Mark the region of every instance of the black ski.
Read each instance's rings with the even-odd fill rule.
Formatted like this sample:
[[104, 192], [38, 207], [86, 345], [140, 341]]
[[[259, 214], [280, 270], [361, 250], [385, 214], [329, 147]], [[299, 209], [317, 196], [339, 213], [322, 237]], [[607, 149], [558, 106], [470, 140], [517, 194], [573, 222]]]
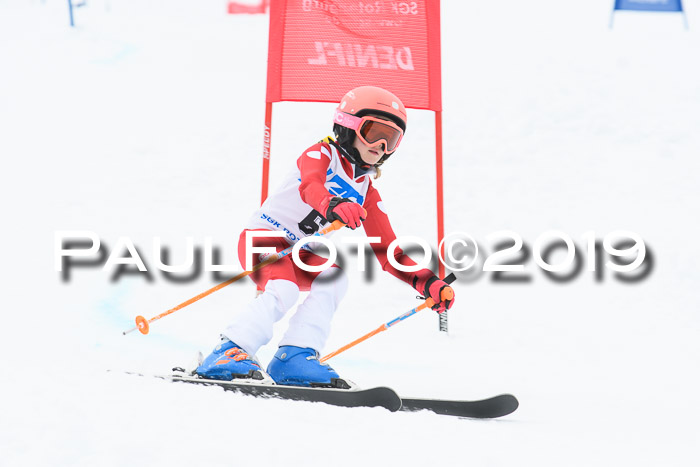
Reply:
[[215, 380], [183, 375], [174, 375], [167, 378], [172, 381], [196, 384], [218, 386], [226, 390], [258, 397], [265, 397], [300, 401], [321, 402], [332, 405], [347, 407], [382, 407], [393, 412], [398, 411], [401, 407], [401, 399], [392, 389], [385, 387], [377, 387], [366, 389], [313, 388], [293, 386], [287, 386], [272, 384], [260, 384], [252, 382], [225, 381]]
[[401, 411], [407, 411], [412, 412], [422, 410], [428, 410], [437, 414], [471, 418], [496, 418], [504, 416], [514, 412], [520, 406], [518, 401], [513, 395], [505, 394], [486, 399], [473, 401], [455, 400], [427, 399], [416, 399], [402, 398], [402, 404]]
[[225, 390], [258, 397], [314, 402], [322, 402], [327, 404], [345, 407], [383, 407], [392, 412], [399, 411], [413, 412], [427, 409], [437, 414], [471, 418], [498, 418], [514, 412], [518, 407], [518, 400], [510, 394], [501, 395], [486, 399], [470, 401], [456, 400], [400, 398], [394, 390], [386, 387], [377, 387], [366, 389], [313, 388], [277, 385], [273, 383], [258, 383], [253, 380], [240, 380], [226, 381], [207, 379], [183, 374], [161, 377], [172, 381], [221, 387]]

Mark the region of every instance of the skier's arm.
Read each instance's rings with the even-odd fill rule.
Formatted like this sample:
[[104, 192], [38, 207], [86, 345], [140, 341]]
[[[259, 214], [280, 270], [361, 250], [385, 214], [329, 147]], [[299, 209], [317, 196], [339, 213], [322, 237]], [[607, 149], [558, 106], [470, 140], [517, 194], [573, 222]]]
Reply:
[[[380, 237], [381, 242], [370, 244], [383, 270], [400, 279], [410, 285], [421, 294], [434, 300], [436, 304], [433, 308], [440, 312], [444, 311], [452, 306], [454, 299], [445, 302], [441, 301], [440, 292], [449, 285], [441, 280], [431, 271], [425, 268], [414, 272], [408, 272], [397, 270], [388, 260], [388, 245], [396, 239], [396, 237], [387, 215], [384, 211], [382, 202], [378, 192], [370, 185], [364, 205], [368, 213], [364, 226], [367, 236]], [[394, 251], [393, 256], [397, 263], [406, 266], [413, 266], [417, 264], [398, 246]]]
[[326, 176], [330, 161], [330, 151], [326, 144], [319, 143], [306, 151], [298, 160], [301, 177], [301, 182], [299, 188], [301, 199], [327, 218], [329, 222], [339, 220], [352, 229], [358, 228], [367, 216], [364, 208], [352, 200], [332, 195], [325, 187]]
[[322, 143], [318, 143], [305, 151], [297, 162], [301, 176], [301, 182], [299, 188], [301, 199], [320, 213], [325, 215], [329, 206], [331, 200], [334, 196], [325, 188], [326, 176], [331, 161], [330, 151], [327, 146]]

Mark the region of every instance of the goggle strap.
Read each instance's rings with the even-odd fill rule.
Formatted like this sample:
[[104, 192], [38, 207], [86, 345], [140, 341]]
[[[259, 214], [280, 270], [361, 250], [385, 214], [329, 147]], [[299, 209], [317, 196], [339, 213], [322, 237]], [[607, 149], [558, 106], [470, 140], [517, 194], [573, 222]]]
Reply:
[[346, 113], [336, 109], [334, 117], [334, 122], [344, 127], [354, 130], [358, 130], [361, 124], [363, 119]]

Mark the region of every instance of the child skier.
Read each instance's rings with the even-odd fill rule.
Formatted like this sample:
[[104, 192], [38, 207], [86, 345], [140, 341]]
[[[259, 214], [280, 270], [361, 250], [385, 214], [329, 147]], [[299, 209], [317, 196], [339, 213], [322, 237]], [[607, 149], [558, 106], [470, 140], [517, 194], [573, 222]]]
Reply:
[[[273, 246], [277, 252], [287, 248], [303, 237], [314, 234], [330, 222], [339, 220], [352, 230], [364, 226], [367, 236], [379, 237], [382, 241], [370, 244], [383, 269], [410, 285], [421, 294], [435, 301], [435, 311], [442, 312], [451, 307], [455, 300], [441, 301], [439, 292], [448, 285], [427, 269], [409, 273], [397, 270], [387, 260], [387, 247], [396, 238], [379, 195], [369, 177], [379, 177], [379, 167], [396, 151], [406, 128], [406, 109], [397, 96], [381, 88], [364, 85], [352, 90], [343, 97], [335, 112], [334, 125], [335, 140], [329, 137], [307, 149], [298, 159], [296, 167], [279, 190], [268, 198], [253, 215], [239, 240], [238, 251], [241, 264], [245, 265], [245, 237], [248, 230], [275, 230], [285, 232], [286, 237], [255, 238], [253, 246]], [[259, 270], [250, 276], [264, 292], [251, 302], [234, 323], [222, 331], [221, 342], [196, 370], [201, 377], [227, 380], [252, 377], [262, 369], [254, 357], [259, 348], [271, 340], [274, 323], [296, 304], [301, 290], [310, 292], [297, 309], [274, 357], [266, 371], [277, 384], [307, 386], [333, 386], [340, 377], [329, 365], [319, 363], [318, 356], [329, 335], [332, 317], [347, 289], [347, 279], [336, 265], [322, 272], [307, 272], [296, 265], [289, 255]], [[311, 266], [323, 265], [326, 259], [303, 247], [299, 254], [304, 263]], [[397, 247], [394, 254], [397, 262], [406, 266], [415, 266], [414, 262]], [[259, 255], [252, 255], [256, 264], [261, 261]]]

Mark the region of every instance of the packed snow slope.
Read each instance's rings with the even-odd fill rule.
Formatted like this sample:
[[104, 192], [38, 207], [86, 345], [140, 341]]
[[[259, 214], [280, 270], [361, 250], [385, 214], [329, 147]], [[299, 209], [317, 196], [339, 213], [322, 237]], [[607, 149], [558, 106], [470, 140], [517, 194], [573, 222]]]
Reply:
[[[480, 421], [252, 398], [128, 375], [124, 372], [162, 373], [215, 346], [218, 333], [255, 294], [250, 280], [235, 284], [152, 325], [151, 333], [122, 335], [136, 315], [155, 316], [217, 283], [210, 272], [177, 282], [162, 275], [153, 257], [155, 236], [169, 249], [171, 265], [185, 261], [188, 235], [200, 249], [208, 236], [221, 252], [221, 262], [235, 264], [238, 233], [259, 202], [268, 23], [266, 15], [226, 15], [224, 1], [90, 1], [76, 12], [76, 28], [70, 28], [65, 0], [0, 0], [0, 137], [3, 240], [1, 348], [0, 466], [304, 465], [677, 466], [698, 465], [700, 328], [698, 291], [700, 172], [700, 1], [685, 0], [690, 30], [677, 14], [618, 13], [609, 29], [611, 0], [443, 1], [442, 17], [446, 231], [470, 233], [489, 255], [504, 236], [488, 236], [505, 229], [519, 234], [531, 252], [523, 261], [528, 282], [495, 282], [493, 272], [459, 276], [449, 335], [438, 332], [435, 313], [425, 311], [331, 361], [338, 372], [362, 386], [387, 385], [404, 395], [473, 399], [511, 391], [522, 401], [519, 411], [499, 421]], [[435, 241], [434, 120], [430, 111], [410, 111], [407, 136], [377, 182], [396, 232]], [[337, 313], [326, 353], [416, 306], [415, 291], [374, 267], [371, 282], [357, 271], [357, 257], [346, 256], [350, 290]], [[274, 106], [271, 185], [275, 186], [305, 148], [330, 133], [333, 104], [280, 103]], [[97, 266], [72, 268], [67, 279], [54, 269], [54, 231], [87, 230], [97, 234], [106, 255], [126, 236], [136, 245], [150, 273], [122, 274]], [[648, 247], [647, 276], [628, 283], [604, 266], [596, 273], [587, 270], [585, 232], [600, 240], [618, 228], [637, 233]], [[563, 283], [547, 277], [531, 256], [537, 237], [553, 228], [566, 233], [578, 244], [582, 270]], [[275, 351], [275, 340], [257, 356], [266, 364]], [[276, 328], [275, 339], [285, 331], [284, 321]], [[564, 259], [560, 248], [549, 261]]]

